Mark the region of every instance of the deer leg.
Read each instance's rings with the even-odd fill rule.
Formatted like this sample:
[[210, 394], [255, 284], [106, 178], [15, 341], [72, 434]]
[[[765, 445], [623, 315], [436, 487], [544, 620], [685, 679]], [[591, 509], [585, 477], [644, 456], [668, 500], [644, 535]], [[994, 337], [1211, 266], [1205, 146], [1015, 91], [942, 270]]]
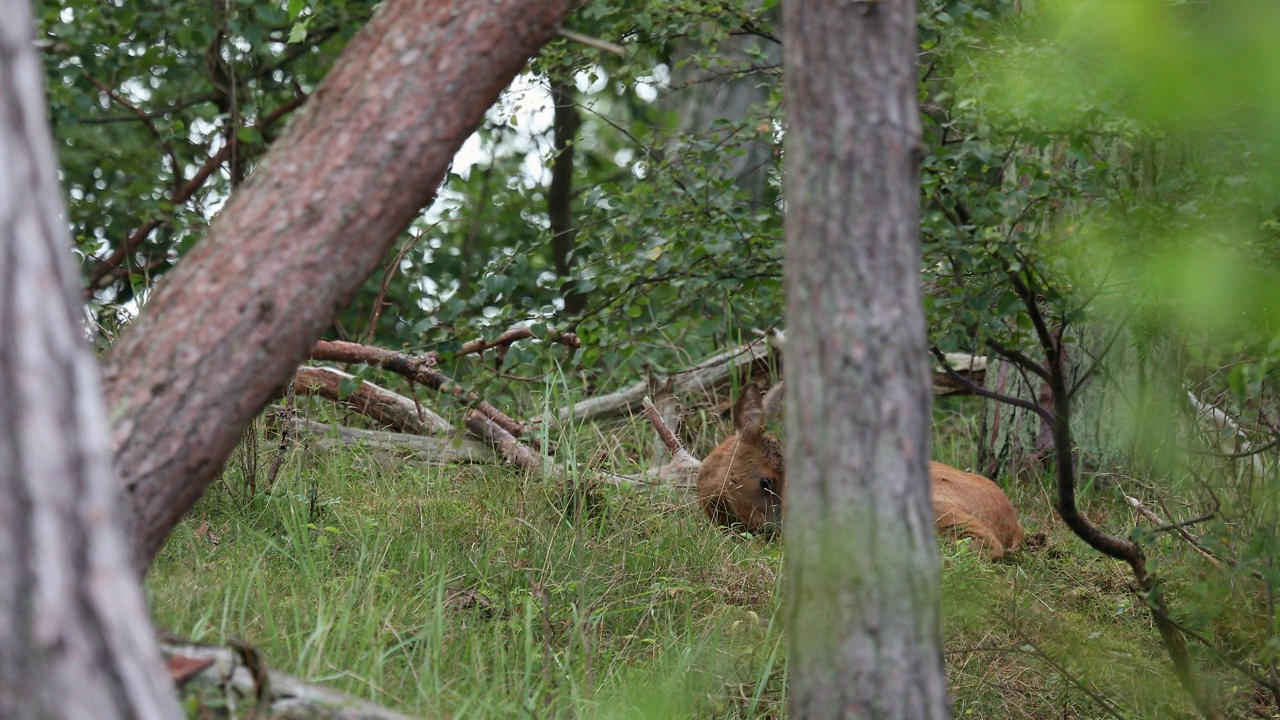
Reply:
[[935, 519], [935, 526], [940, 533], [944, 530], [951, 534], [969, 538], [977, 550], [992, 560], [998, 560], [1002, 558], [1004, 553], [1004, 548], [998, 537], [992, 528], [981, 520], [971, 515], [957, 511], [953, 511]]

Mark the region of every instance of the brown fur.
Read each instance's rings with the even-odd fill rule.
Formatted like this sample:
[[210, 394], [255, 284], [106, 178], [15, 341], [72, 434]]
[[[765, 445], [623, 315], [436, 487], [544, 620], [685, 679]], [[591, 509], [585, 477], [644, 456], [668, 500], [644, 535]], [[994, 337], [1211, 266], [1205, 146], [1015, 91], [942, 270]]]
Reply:
[[758, 389], [753, 385], [746, 388], [735, 407], [734, 421], [737, 432], [719, 445], [703, 460], [697, 479], [698, 499], [705, 513], [716, 525], [770, 534], [779, 528], [781, 520], [781, 499], [786, 478], [781, 446], [775, 438], [763, 431], [767, 414]]
[[[698, 499], [705, 513], [716, 525], [772, 534], [780, 528], [782, 499], [785, 487], [785, 466], [781, 446], [775, 438], [764, 432], [764, 423], [780, 404], [780, 384], [762, 400], [757, 388], [748, 385], [735, 407], [734, 420], [737, 432], [719, 445], [703, 460], [697, 481]], [[935, 526], [938, 531], [970, 538], [975, 549], [992, 559], [1000, 559], [1005, 553], [1021, 546], [1024, 537], [1013, 506], [1003, 491], [988, 478], [935, 462], [930, 462], [931, 492]]]
[[1015, 510], [1005, 493], [991, 480], [981, 475], [965, 472], [938, 462], [930, 462], [931, 492], [935, 526], [939, 533], [947, 532], [970, 538], [975, 549], [993, 559], [1000, 559], [1006, 551], [1016, 550], [1023, 542], [1023, 531], [1018, 522]]

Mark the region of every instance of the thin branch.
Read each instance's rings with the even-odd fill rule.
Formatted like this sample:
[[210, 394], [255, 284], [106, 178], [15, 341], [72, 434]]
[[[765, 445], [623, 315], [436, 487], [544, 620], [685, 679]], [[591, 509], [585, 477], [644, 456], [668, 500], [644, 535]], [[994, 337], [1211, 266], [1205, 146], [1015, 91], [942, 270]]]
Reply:
[[1103, 361], [1110, 353], [1116, 342], [1127, 325], [1129, 319], [1136, 310], [1136, 305], [1128, 311], [1104, 345], [1102, 351], [1094, 358], [1090, 367], [1075, 380], [1068, 392], [1069, 398], [1073, 398], [1079, 389], [1083, 387], [1088, 380], [1102, 365]]
[[1053, 415], [1046, 409], [1036, 404], [1016, 397], [993, 391], [975, 383], [952, 368], [946, 361], [945, 355], [934, 344], [930, 349], [932, 353], [942, 366], [948, 377], [976, 395], [994, 400], [998, 402], [1027, 410], [1036, 414], [1052, 425], [1055, 421]]
[[[508, 330], [498, 337], [491, 341], [486, 341], [481, 337], [463, 344], [453, 357], [458, 357], [475, 353], [480, 353], [493, 348], [506, 347], [520, 340], [539, 337], [528, 327], [517, 327]], [[550, 342], [556, 342], [575, 349], [581, 347], [581, 341], [575, 333], [569, 332], [561, 332], [553, 328], [548, 327], [547, 333], [543, 340]]]
[[1089, 688], [1086, 683], [1072, 674], [1066, 667], [1059, 663], [1046, 653], [1024, 633], [1021, 627], [1011, 622], [1009, 626], [1024, 645], [1030, 648], [1033, 655], [1039, 658], [1073, 686], [1088, 697], [1109, 715], [1120, 720], [1124, 720], [1117, 708], [1106, 699]]
[[[1046, 349], [1054, 348], [1056, 353], [1057, 345], [1054, 341], [1045, 322], [1034, 294], [1016, 271], [1006, 267], [1006, 273], [1010, 281], [1026, 308], [1031, 319], [1042, 347]], [[1026, 261], [1022, 260], [1024, 267]]]
[[115, 90], [100, 81], [86, 71], [82, 73], [86, 79], [104, 93], [113, 101], [129, 110], [144, 124], [166, 153], [170, 161], [174, 185], [174, 195], [176, 195], [180, 188], [182, 169], [172, 144], [166, 140], [150, 115], [118, 94]]
[[571, 41], [625, 58], [627, 55], [626, 49], [619, 45], [583, 34], [572, 31], [562, 27], [556, 32], [561, 36]]
[[1192, 452], [1201, 455], [1226, 459], [1240, 459], [1247, 458], [1261, 454], [1270, 450], [1280, 445], [1280, 439], [1276, 439], [1261, 446], [1243, 451], [1232, 453], [1225, 453], [1217, 451], [1196, 449], [1192, 447]]
[[1131, 496], [1124, 495], [1125, 500], [1138, 512], [1149, 520], [1157, 524], [1156, 532], [1165, 531], [1175, 531], [1189, 543], [1195, 551], [1208, 560], [1215, 568], [1222, 569], [1222, 565], [1218, 558], [1201, 543], [1198, 538], [1185, 530], [1185, 526], [1211, 518], [1214, 513], [1193, 520], [1180, 523], [1168, 524], [1159, 516], [1146, 507], [1140, 500]]
[[1016, 365], [1031, 372], [1047, 382], [1049, 378], [1048, 370], [1034, 360], [1017, 350], [1010, 348], [993, 339], [987, 339], [984, 343], [1002, 357]]
[[[98, 261], [94, 267], [88, 271], [84, 296], [91, 297], [97, 291], [103, 289], [127, 273], [122, 263], [146, 238], [149, 234], [167, 220], [153, 217], [144, 223], [107, 257]], [[168, 204], [175, 207], [188, 201], [227, 160], [231, 156], [233, 143], [227, 140], [218, 151], [210, 156], [195, 174], [168, 199]], [[262, 118], [252, 127], [264, 129], [306, 102], [308, 96], [302, 93]]]

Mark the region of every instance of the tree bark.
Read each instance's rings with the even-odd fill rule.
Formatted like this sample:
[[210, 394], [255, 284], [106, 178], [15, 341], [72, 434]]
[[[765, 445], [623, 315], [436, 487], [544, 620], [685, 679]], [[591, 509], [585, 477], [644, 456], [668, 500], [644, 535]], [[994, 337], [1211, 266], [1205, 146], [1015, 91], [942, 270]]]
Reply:
[[218, 472], [246, 425], [301, 362], [337, 312], [346, 305], [420, 209], [431, 200], [453, 156], [513, 76], [552, 35], [570, 4], [569, 0], [529, 3], [524, 0], [389, 0], [346, 48], [342, 58], [245, 184], [239, 187], [201, 241], [162, 283], [151, 300], [106, 357], [104, 378], [114, 424], [113, 445], [131, 515], [137, 568], [144, 572], [171, 530]]
[[786, 579], [791, 718], [947, 718], [950, 712], [942, 660], [937, 593], [939, 578], [928, 482], [930, 385], [919, 277], [918, 198], [919, 125], [916, 94], [914, 3], [909, 0], [784, 3], [787, 102], [788, 108], [786, 270], [788, 331]]
[[554, 108], [553, 126], [554, 153], [551, 165], [551, 179], [547, 195], [548, 217], [552, 234], [551, 250], [556, 271], [561, 280], [565, 315], [574, 318], [585, 310], [587, 297], [578, 291], [572, 277], [572, 254], [576, 246], [577, 232], [574, 222], [572, 203], [575, 160], [575, 146], [582, 118], [575, 102], [572, 73], [565, 70], [556, 70], [550, 87]]
[[0, 0], [0, 139], [0, 339], [0, 576], [0, 718], [177, 718], [182, 713], [164, 670], [148, 617], [142, 589], [132, 569], [130, 548], [119, 524], [117, 487], [110, 463], [107, 428], [96, 365], [83, 330], [52, 143], [46, 122], [43, 71], [35, 52], [30, 8], [26, 0]]

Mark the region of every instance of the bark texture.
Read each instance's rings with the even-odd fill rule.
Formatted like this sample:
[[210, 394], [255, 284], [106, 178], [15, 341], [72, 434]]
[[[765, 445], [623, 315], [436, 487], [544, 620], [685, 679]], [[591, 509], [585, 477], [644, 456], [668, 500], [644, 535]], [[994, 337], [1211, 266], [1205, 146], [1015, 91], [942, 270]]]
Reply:
[[137, 568], [144, 571], [180, 517], [192, 506], [223, 464], [246, 425], [302, 360], [338, 311], [347, 304], [418, 211], [431, 200], [455, 152], [518, 70], [554, 34], [570, 0], [529, 3], [524, 0], [389, 0], [351, 42], [339, 62], [245, 184], [239, 187], [200, 243], [161, 284], [148, 306], [106, 357], [105, 386], [114, 425], [112, 443], [132, 516]]
[[914, 3], [910, 0], [841, 1], [784, 2], [786, 85], [789, 119], [786, 154], [788, 353], [787, 457], [789, 464], [785, 521], [791, 718], [944, 718], [950, 715], [942, 660], [937, 593], [939, 574], [929, 493], [928, 448], [931, 392], [919, 279], [918, 200], [919, 125], [916, 92]]
[[548, 218], [552, 235], [551, 248], [553, 261], [557, 274], [562, 280], [562, 290], [564, 297], [564, 315], [576, 318], [586, 307], [587, 297], [576, 290], [576, 284], [571, 278], [573, 264], [572, 255], [576, 245], [577, 230], [574, 225], [573, 202], [573, 182], [577, 136], [581, 125], [581, 115], [575, 103], [573, 80], [569, 72], [558, 71], [552, 82], [551, 92], [554, 108], [553, 126], [554, 138], [554, 153], [551, 165], [551, 180], [547, 195]]
[[35, 53], [30, 8], [26, 0], [0, 0], [0, 133], [0, 369], [0, 718], [173, 718], [182, 716], [149, 623], [142, 589], [132, 569], [130, 548], [121, 529], [96, 363], [83, 334], [53, 148], [46, 121], [43, 70]]

